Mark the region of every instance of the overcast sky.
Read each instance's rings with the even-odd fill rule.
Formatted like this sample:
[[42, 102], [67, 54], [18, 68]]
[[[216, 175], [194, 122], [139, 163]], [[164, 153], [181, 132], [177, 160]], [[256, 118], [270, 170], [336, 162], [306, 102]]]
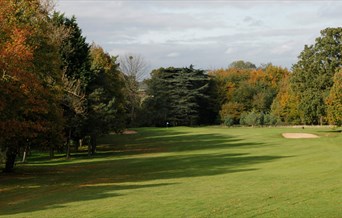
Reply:
[[239, 60], [250, 61], [257, 65], [270, 62], [274, 64], [289, 68], [297, 61], [297, 57], [303, 49], [305, 44], [313, 44], [315, 38], [319, 36], [321, 30], [327, 27], [336, 27], [341, 26], [342, 18], [342, 1], [213, 1], [182, 1], [162, 0], [148, 1], [128, 0], [124, 1], [108, 0], [57, 0], [56, 9], [64, 13], [68, 16], [75, 15], [78, 23], [88, 41], [97, 43], [112, 55], [123, 55], [127, 53], [141, 54], [149, 64], [151, 69], [170, 66], [183, 67], [193, 64], [196, 68], [207, 69], [226, 68], [232, 61]]

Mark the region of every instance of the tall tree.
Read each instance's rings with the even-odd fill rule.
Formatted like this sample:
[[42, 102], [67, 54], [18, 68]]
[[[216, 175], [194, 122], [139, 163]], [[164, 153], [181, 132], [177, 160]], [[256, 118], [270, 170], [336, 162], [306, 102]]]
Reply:
[[146, 76], [148, 66], [146, 61], [141, 55], [135, 54], [128, 54], [121, 56], [118, 60], [120, 71], [125, 74], [124, 78], [126, 98], [127, 102], [126, 106], [129, 112], [129, 126], [135, 125], [137, 112], [141, 105], [142, 98], [139, 94], [139, 85]]
[[276, 96], [272, 103], [271, 108], [271, 114], [279, 118], [283, 123], [288, 124], [293, 124], [297, 125], [302, 123], [301, 119], [302, 115], [300, 111], [298, 106], [299, 104], [299, 98], [293, 91], [289, 81], [290, 81], [290, 75], [287, 75], [283, 80], [279, 86], [279, 91]]
[[66, 158], [70, 158], [70, 151], [71, 141], [83, 138], [84, 134], [84, 129], [85, 121], [87, 117], [87, 101], [83, 86], [79, 79], [75, 79], [69, 78], [64, 74], [62, 78], [63, 86], [62, 86], [64, 94], [61, 102], [63, 109], [63, 114], [66, 121], [64, 126], [65, 130], [65, 134], [67, 139], [66, 146], [67, 144], [66, 154]]
[[334, 83], [330, 91], [328, 98], [326, 99], [327, 107], [327, 114], [329, 123], [335, 125], [341, 126], [342, 124], [342, 70], [339, 71], [339, 72], [335, 74], [334, 79]]
[[165, 125], [166, 122], [170, 122], [173, 125], [195, 125], [199, 123], [199, 119], [201, 104], [207, 100], [208, 96], [207, 92], [209, 84], [209, 80], [208, 75], [205, 74], [203, 70], [197, 70], [191, 66], [188, 68], [161, 68], [152, 72], [152, 77], [148, 83], [148, 93], [150, 97], [147, 102], [150, 106], [150, 110], [153, 111], [152, 118], [155, 122], [156, 125]]
[[125, 126], [125, 99], [123, 93], [123, 76], [118, 69], [118, 65], [116, 63], [116, 58], [107, 53], [99, 46], [92, 44], [90, 51], [91, 68], [93, 80], [89, 84], [87, 88], [88, 96], [88, 105], [87, 132], [91, 137], [91, 146], [90, 153], [94, 154], [96, 150], [96, 142], [97, 136], [112, 131], [121, 132]]
[[62, 61], [59, 67], [63, 71], [62, 80], [62, 86], [63, 94], [61, 102], [63, 107], [65, 122], [64, 128], [67, 141], [66, 146], [67, 144], [66, 155], [68, 159], [70, 156], [70, 145], [72, 140], [78, 142], [78, 140], [84, 137], [86, 133], [85, 130], [86, 121], [88, 113], [87, 102], [87, 91], [89, 83], [94, 79], [90, 67], [90, 59], [89, 55], [90, 51], [90, 47], [82, 33], [82, 31], [78, 25], [75, 17], [68, 18], [63, 14], [56, 12], [52, 13], [52, 19], [56, 27], [64, 29], [68, 34], [62, 42], [59, 51], [60, 58]]
[[301, 111], [303, 111], [303, 119], [306, 124], [324, 124], [327, 114], [327, 108], [325, 101], [333, 84], [333, 76], [342, 65], [342, 59], [341, 55], [342, 45], [342, 28], [338, 28], [327, 28], [321, 31], [321, 36], [317, 38], [314, 45], [305, 45], [304, 49], [299, 56], [299, 60], [293, 67], [293, 76], [291, 77], [291, 81], [294, 91], [300, 98], [300, 102], [299, 106]]
[[56, 25], [65, 29], [69, 32], [68, 36], [64, 39], [62, 44], [60, 48], [60, 54], [63, 62], [61, 67], [64, 71], [67, 78], [78, 79], [80, 80], [82, 86], [86, 87], [91, 80], [90, 64], [89, 55], [90, 45], [86, 42], [86, 38], [82, 35], [82, 31], [78, 25], [76, 17], [72, 16], [71, 18], [64, 17], [66, 15], [56, 12], [51, 16], [55, 24]]
[[[6, 162], [5, 171], [9, 172], [13, 170], [14, 163], [20, 147], [26, 146], [28, 142], [38, 141], [44, 138], [44, 135], [50, 134], [54, 138], [46, 139], [56, 142], [60, 132], [59, 124], [61, 124], [59, 109], [53, 107], [54, 103], [58, 97], [58, 93], [50, 86], [56, 81], [52, 81], [52, 77], [49, 72], [44, 72], [36, 60], [41, 56], [45, 48], [49, 48], [48, 54], [56, 54], [53, 49], [56, 49], [58, 40], [54, 40], [53, 34], [59, 35], [52, 27], [54, 25], [49, 25], [48, 12], [37, 0], [23, 1], [6, 0], [0, 2], [0, 22], [1, 26], [0, 35], [0, 70], [2, 74], [0, 81], [0, 95], [1, 99], [0, 108], [0, 142], [1, 150], [6, 150]], [[48, 27], [50, 31], [44, 34], [40, 29]], [[58, 72], [58, 69], [53, 69], [54, 72]], [[46, 64], [42, 62], [39, 64], [43, 65]], [[53, 57], [58, 59], [58, 55]]]

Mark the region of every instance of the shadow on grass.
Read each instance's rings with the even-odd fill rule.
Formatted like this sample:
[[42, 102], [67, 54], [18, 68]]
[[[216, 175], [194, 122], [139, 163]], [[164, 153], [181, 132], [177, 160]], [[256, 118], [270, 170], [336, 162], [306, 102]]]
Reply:
[[342, 130], [337, 129], [335, 130], [322, 130], [316, 132], [320, 132], [333, 133], [342, 133]]
[[[198, 134], [190, 134], [186, 131], [182, 132], [174, 131], [168, 131], [164, 130], [154, 130], [152, 136], [145, 132], [141, 133], [143, 137], [136, 135], [130, 135], [129, 137], [114, 135], [109, 135], [100, 140], [103, 145], [98, 147], [98, 151], [106, 151], [111, 150], [111, 153], [106, 153], [112, 155], [130, 155], [146, 153], [175, 152], [182, 152], [212, 149], [218, 150], [219, 149], [226, 149], [244, 147], [254, 147], [262, 145], [266, 146], [265, 144], [258, 142], [245, 142], [241, 139], [227, 135], [213, 134], [202, 133]], [[105, 153], [101, 155], [105, 155]]]
[[[170, 179], [195, 178], [233, 173], [242, 173], [257, 170], [256, 164], [268, 162], [287, 157], [286, 156], [254, 155], [245, 150], [239, 153], [232, 153], [230, 148], [245, 148], [263, 145], [262, 143], [244, 143], [241, 139], [215, 134], [206, 134], [188, 135], [183, 132], [174, 132], [167, 134], [153, 130], [153, 137], [149, 138], [147, 133], [131, 137], [132, 141], [120, 136], [115, 136], [111, 139], [117, 141], [116, 145], [111, 145], [104, 151], [88, 162], [76, 162], [70, 161], [68, 165], [57, 164], [50, 166], [43, 164], [39, 165], [23, 166], [14, 174], [0, 177], [0, 215], [6, 215], [43, 210], [54, 208], [65, 207], [67, 203], [86, 201], [114, 197], [124, 195], [126, 190], [146, 188], [160, 188], [175, 185]], [[201, 153], [191, 152], [205, 149], [211, 153]], [[117, 149], [121, 146], [122, 150], [118, 153]], [[121, 183], [135, 183], [127, 185]], [[156, 155], [151, 153], [162, 153]], [[142, 149], [138, 151], [133, 149]], [[82, 156], [78, 158], [86, 158]]]
[[[247, 142], [242, 142], [243, 140], [228, 135], [212, 134], [207, 134], [203, 133], [199, 134], [189, 134], [189, 132], [183, 131], [167, 131], [167, 129], [153, 130], [151, 135], [151, 131], [143, 131], [139, 134], [129, 135], [117, 135], [113, 134], [105, 136], [99, 139], [99, 144], [97, 147], [97, 153], [94, 155], [89, 157], [86, 151], [71, 154], [73, 158], [78, 160], [82, 159], [87, 160], [91, 160], [95, 158], [103, 158], [115, 156], [119, 157], [138, 154], [181, 152], [212, 149], [218, 150], [219, 149], [226, 149], [244, 147], [260, 146], [261, 145], [266, 146], [265, 144], [256, 142], [251, 143]], [[31, 157], [30, 160], [31, 164], [38, 164], [47, 163], [51, 164], [56, 163], [63, 163], [67, 164], [72, 163], [72, 159], [66, 161], [64, 153], [60, 155], [56, 155], [54, 159], [44, 156]]]

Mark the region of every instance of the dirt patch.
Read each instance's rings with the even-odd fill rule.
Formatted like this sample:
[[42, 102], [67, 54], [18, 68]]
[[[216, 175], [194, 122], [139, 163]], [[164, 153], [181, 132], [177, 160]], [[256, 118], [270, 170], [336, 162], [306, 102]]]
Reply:
[[132, 134], [137, 134], [137, 131], [131, 130], [126, 130], [122, 133], [125, 134], [129, 135]]
[[304, 133], [284, 133], [281, 135], [285, 138], [291, 138], [295, 139], [304, 138], [319, 138], [318, 136], [314, 134]]

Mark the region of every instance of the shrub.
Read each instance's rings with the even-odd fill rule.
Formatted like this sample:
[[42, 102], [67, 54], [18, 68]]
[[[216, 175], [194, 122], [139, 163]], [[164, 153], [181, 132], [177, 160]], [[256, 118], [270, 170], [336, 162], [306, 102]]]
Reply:
[[228, 116], [224, 119], [224, 123], [225, 125], [230, 127], [234, 125], [235, 122], [234, 119]]
[[241, 114], [240, 123], [242, 125], [255, 126], [259, 125], [263, 125], [264, 123], [264, 115], [265, 114], [254, 111], [251, 111], [248, 113], [245, 112]]

